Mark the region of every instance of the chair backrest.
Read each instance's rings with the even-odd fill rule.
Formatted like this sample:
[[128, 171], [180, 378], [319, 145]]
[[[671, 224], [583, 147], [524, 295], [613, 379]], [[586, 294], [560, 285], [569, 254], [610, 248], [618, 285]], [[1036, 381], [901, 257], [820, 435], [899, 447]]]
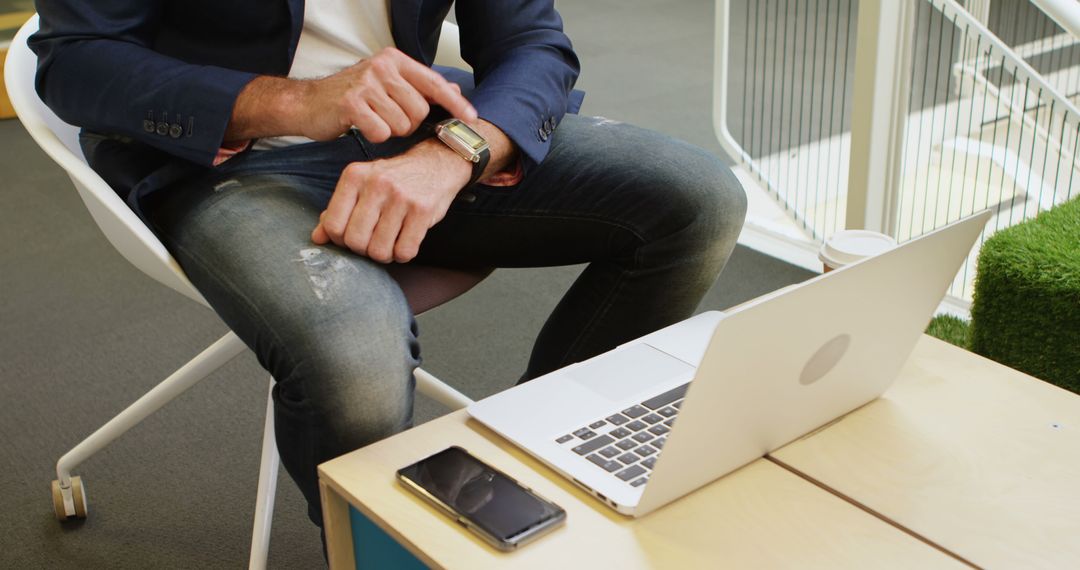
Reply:
[[[115, 249], [132, 264], [155, 280], [204, 305], [208, 305], [161, 242], [128, 207], [100, 176], [87, 165], [78, 141], [78, 128], [62, 121], [39, 98], [34, 88], [37, 59], [25, 41], [38, 29], [39, 21], [35, 14], [17, 33], [11, 44], [4, 68], [4, 78], [9, 97], [18, 117], [33, 139], [69, 176], [98, 226]], [[487, 272], [464, 272], [473, 276], [449, 281], [458, 284], [450, 288], [444, 286], [435, 289], [440, 293], [433, 298], [430, 291], [421, 291], [426, 301], [421, 309], [413, 308], [418, 313], [449, 300], [466, 291], [486, 276]], [[444, 22], [437, 58], [440, 64], [468, 68], [460, 56], [457, 26]], [[426, 282], [434, 279], [409, 279], [416, 289], [424, 289]], [[416, 294], [406, 290], [406, 295], [411, 301]]]
[[62, 121], [41, 101], [34, 89], [37, 57], [28, 48], [26, 41], [38, 28], [38, 16], [35, 15], [19, 30], [11, 44], [5, 65], [5, 82], [9, 97], [18, 117], [33, 139], [69, 176], [95, 221], [108, 240], [123, 257], [149, 276], [182, 294], [205, 305], [208, 304], [191, 284], [164, 246], [108, 185], [86, 163], [78, 143], [78, 128]]

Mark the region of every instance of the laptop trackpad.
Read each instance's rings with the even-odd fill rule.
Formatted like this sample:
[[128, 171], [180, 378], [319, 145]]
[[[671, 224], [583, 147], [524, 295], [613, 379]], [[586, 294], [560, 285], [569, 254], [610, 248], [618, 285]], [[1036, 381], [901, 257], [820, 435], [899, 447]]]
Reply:
[[692, 377], [694, 367], [646, 344], [636, 344], [613, 353], [596, 357], [564, 372], [578, 383], [601, 396], [613, 400], [622, 400], [634, 394], [683, 376], [688, 382]]

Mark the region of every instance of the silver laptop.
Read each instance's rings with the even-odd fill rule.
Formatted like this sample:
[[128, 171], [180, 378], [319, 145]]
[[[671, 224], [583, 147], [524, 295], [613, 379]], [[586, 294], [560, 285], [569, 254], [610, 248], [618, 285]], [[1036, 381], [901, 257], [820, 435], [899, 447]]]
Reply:
[[991, 214], [987, 210], [904, 244], [888, 252], [759, 299], [727, 314], [705, 313], [473, 404], [467, 409], [472, 416], [567, 477], [620, 513], [641, 517], [879, 397], [894, 380]]

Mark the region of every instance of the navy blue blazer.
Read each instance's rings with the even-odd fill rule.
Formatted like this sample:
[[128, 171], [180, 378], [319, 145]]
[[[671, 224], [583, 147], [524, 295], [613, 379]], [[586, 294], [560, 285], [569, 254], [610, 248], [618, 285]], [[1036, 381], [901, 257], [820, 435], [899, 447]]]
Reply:
[[[195, 166], [209, 167], [218, 152], [239, 91], [257, 75], [288, 75], [302, 27], [305, 0], [37, 0], [41, 28], [28, 42], [39, 58], [35, 87], [46, 104], [63, 120], [93, 132], [112, 135], [108, 145], [112, 168], [127, 169], [132, 184], [159, 188]], [[456, 17], [460, 27], [462, 57], [472, 66], [476, 79], [436, 66], [437, 70], [459, 83], [481, 117], [498, 126], [520, 148], [526, 172], [546, 156], [550, 132], [566, 112], [576, 112], [582, 95], [572, 90], [580, 65], [551, 0], [456, 0]], [[397, 49], [428, 65], [433, 63], [441, 26], [454, 0], [390, 0], [391, 28]], [[88, 155], [92, 166], [106, 161]]]

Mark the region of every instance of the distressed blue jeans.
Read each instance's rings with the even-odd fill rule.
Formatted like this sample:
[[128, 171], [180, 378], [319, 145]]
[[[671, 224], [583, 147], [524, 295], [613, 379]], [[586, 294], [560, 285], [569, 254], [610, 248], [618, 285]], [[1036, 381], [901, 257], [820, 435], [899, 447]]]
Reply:
[[[410, 427], [415, 370], [420, 361], [417, 325], [401, 290], [382, 265], [338, 247], [313, 245], [309, 235], [332, 194], [340, 172], [349, 162], [373, 160], [401, 153], [417, 141], [415, 136], [374, 145], [354, 133], [332, 141], [243, 153], [200, 176], [163, 191], [144, 207], [152, 226], [201, 293], [277, 381], [273, 391], [277, 443], [284, 466], [306, 496], [312, 521], [322, 525], [316, 470], [317, 464]], [[427, 233], [415, 262], [448, 267], [534, 267], [589, 263], [538, 333], [524, 378], [531, 378], [594, 355], [690, 316], [719, 274], [734, 247], [745, 213], [745, 194], [728, 168], [708, 152], [660, 134], [606, 119], [566, 116], [554, 134], [548, 158], [515, 187], [476, 186], [461, 192], [444, 219]]]

